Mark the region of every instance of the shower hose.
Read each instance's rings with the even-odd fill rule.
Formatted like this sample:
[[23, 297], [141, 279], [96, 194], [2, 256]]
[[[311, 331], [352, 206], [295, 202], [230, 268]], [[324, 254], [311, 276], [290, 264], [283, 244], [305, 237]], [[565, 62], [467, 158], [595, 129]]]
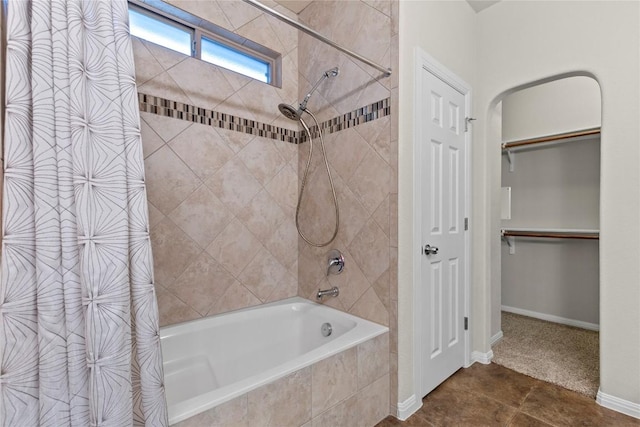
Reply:
[[297, 204], [295, 221], [297, 230], [302, 239], [311, 246], [318, 247], [324, 247], [331, 243], [337, 235], [339, 227], [339, 208], [334, 184], [332, 178], [326, 154], [323, 137], [323, 134], [318, 121], [314, 114], [306, 108], [303, 111], [310, 115], [313, 119], [319, 132], [321, 149], [329, 181], [334, 202], [336, 219], [334, 232], [330, 239], [322, 243], [318, 243], [312, 242], [309, 238], [305, 236], [300, 227], [299, 220], [299, 214], [303, 195], [313, 154], [313, 139], [309, 128], [301, 116], [299, 120], [304, 128], [309, 139], [309, 154], [302, 181]]

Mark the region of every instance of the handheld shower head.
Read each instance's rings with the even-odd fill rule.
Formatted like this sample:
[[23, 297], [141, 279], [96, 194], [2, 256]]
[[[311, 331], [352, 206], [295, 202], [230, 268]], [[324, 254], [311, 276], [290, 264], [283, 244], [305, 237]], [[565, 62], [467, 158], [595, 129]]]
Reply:
[[300, 108], [297, 109], [292, 106], [287, 104], [282, 103], [278, 105], [278, 107], [279, 111], [287, 118], [294, 121], [298, 121], [300, 118], [302, 114], [303, 110]]
[[302, 115], [306, 108], [307, 103], [311, 96], [323, 81], [328, 78], [337, 76], [339, 73], [339, 68], [337, 67], [332, 68], [332, 69], [325, 71], [320, 79], [312, 88], [299, 105], [297, 109], [290, 105], [282, 103], [278, 105], [279, 111], [287, 118], [294, 121], [298, 121]]

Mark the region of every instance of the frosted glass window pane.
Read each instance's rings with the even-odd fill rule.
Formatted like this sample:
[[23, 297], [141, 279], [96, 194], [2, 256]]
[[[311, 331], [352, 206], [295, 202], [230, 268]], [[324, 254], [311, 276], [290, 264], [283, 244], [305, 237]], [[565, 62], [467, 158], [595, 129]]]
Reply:
[[269, 83], [270, 77], [270, 64], [266, 62], [242, 52], [203, 37], [201, 45], [201, 59], [205, 61], [251, 77], [262, 82]]
[[177, 26], [161, 20], [156, 19], [130, 7], [129, 9], [130, 31], [132, 35], [187, 55], [191, 56], [191, 31], [186, 30]]

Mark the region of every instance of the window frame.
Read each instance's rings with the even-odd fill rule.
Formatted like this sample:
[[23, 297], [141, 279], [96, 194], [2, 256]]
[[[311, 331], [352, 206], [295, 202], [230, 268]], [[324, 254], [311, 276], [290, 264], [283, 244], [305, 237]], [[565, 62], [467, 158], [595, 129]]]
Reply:
[[282, 87], [282, 54], [203, 19], [167, 3], [161, 0], [128, 0], [128, 7], [146, 15], [151, 18], [173, 26], [179, 29], [189, 31], [191, 35], [191, 57], [201, 60], [202, 37], [223, 45], [244, 55], [268, 64], [269, 71], [266, 82], [212, 63], [207, 61], [203, 62], [244, 76], [248, 78], [280, 88]]

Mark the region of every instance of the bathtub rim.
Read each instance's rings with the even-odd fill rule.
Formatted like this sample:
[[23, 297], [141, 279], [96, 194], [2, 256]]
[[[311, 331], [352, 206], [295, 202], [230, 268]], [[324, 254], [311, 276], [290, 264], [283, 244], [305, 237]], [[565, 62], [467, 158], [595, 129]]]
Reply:
[[[302, 304], [321, 307], [334, 315], [345, 317], [356, 322], [356, 326], [334, 340], [324, 345], [275, 367], [248, 378], [236, 382], [232, 391], [221, 396], [216, 396], [220, 388], [171, 405], [172, 410], [169, 416], [169, 426], [190, 418], [284, 377], [334, 355], [345, 351], [371, 339], [389, 332], [388, 327], [304, 298], [297, 296], [265, 304], [245, 308], [179, 323], [160, 328], [160, 340], [188, 331], [194, 323], [214, 323], [218, 319], [225, 316], [229, 317], [243, 313], [266, 308], [296, 304]], [[358, 333], [357, 339], [352, 337]]]

